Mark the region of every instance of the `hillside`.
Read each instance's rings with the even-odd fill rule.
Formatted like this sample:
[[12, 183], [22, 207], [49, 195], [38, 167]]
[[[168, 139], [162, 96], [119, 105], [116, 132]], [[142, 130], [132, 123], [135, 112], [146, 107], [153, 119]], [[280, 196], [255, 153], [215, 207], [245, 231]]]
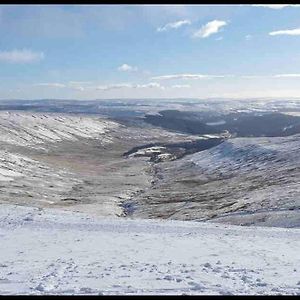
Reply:
[[246, 225], [257, 224], [269, 226], [300, 227], [299, 213], [300, 201], [299, 195], [300, 157], [299, 151], [300, 143], [300, 134], [288, 137], [258, 138], [238, 138], [230, 139], [213, 148], [187, 156], [182, 159], [172, 163], [168, 162], [160, 164], [157, 172], [162, 179], [150, 190], [141, 195], [136, 203], [136, 210], [133, 214], [133, 217], [163, 218], [185, 220], [212, 220]]

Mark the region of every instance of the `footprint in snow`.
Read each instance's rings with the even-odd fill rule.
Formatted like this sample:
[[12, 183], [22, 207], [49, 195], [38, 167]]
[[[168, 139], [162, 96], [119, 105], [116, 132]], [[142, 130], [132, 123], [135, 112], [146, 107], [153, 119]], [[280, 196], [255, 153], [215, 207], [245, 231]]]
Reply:
[[205, 263], [203, 266], [206, 268], [212, 268], [211, 264], [209, 263]]
[[198, 283], [192, 281], [187, 283], [191, 286], [192, 286], [191, 290], [197, 290], [202, 291], [206, 288], [205, 287]]
[[174, 279], [172, 276], [168, 275], [167, 275], [163, 277], [164, 280], [173, 281]]

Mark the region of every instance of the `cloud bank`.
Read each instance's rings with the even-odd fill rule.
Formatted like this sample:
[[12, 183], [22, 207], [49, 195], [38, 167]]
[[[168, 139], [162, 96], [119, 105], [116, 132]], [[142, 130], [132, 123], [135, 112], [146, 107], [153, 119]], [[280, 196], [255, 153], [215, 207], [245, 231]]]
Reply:
[[8, 51], [0, 51], [0, 62], [17, 63], [31, 63], [39, 61], [43, 59], [44, 59], [44, 53], [42, 52], [36, 52], [26, 49], [19, 50], [15, 49], [16, 50]]
[[274, 4], [268, 5], [260, 4], [258, 5], [252, 5], [256, 7], [261, 7], [273, 9], [278, 10], [282, 9], [286, 7], [295, 7], [300, 5], [285, 4], [287, 5], [278, 4]]
[[158, 83], [154, 82], [149, 82], [151, 83], [143, 84], [136, 84], [128, 83], [114, 84], [97, 86], [96, 89], [97, 90], [101, 90], [105, 91], [118, 89], [125, 88], [133, 89], [148, 88], [156, 88], [163, 89], [165, 88]]
[[36, 83], [38, 84], [34, 84], [34, 86], [41, 86], [48, 87], [61, 88], [65, 88], [66, 86], [65, 84], [57, 83]]
[[174, 74], [172, 75], [164, 75], [152, 77], [151, 80], [167, 80], [186, 79], [203, 79], [218, 78], [222, 78], [230, 76], [228, 75], [215, 75], [197, 74]]
[[300, 77], [300, 74], [296, 73], [292, 74], [279, 74], [273, 76], [276, 78], [296, 78]]

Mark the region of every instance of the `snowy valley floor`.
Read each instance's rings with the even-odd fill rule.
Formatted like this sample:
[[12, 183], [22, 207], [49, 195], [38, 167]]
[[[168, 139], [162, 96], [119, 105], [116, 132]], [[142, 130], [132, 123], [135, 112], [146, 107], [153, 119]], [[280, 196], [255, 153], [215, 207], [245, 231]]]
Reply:
[[0, 294], [176, 294], [300, 294], [300, 229], [248, 227], [200, 222], [137, 220], [92, 217], [82, 213], [52, 209], [42, 209], [2, 204], [0, 215]]

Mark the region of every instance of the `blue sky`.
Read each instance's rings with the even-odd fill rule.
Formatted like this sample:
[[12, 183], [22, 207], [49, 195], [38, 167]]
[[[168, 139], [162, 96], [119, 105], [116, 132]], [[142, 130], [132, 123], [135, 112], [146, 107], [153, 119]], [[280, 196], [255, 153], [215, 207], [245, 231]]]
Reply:
[[159, 6], [141, 5], [61, 5], [0, 5], [0, 99], [33, 99], [48, 98], [71, 99], [138, 98], [164, 98], [181, 97], [202, 98], [217, 97], [234, 98], [269, 97], [300, 97], [300, 5], [263, 6], [245, 5], [163, 5]]

